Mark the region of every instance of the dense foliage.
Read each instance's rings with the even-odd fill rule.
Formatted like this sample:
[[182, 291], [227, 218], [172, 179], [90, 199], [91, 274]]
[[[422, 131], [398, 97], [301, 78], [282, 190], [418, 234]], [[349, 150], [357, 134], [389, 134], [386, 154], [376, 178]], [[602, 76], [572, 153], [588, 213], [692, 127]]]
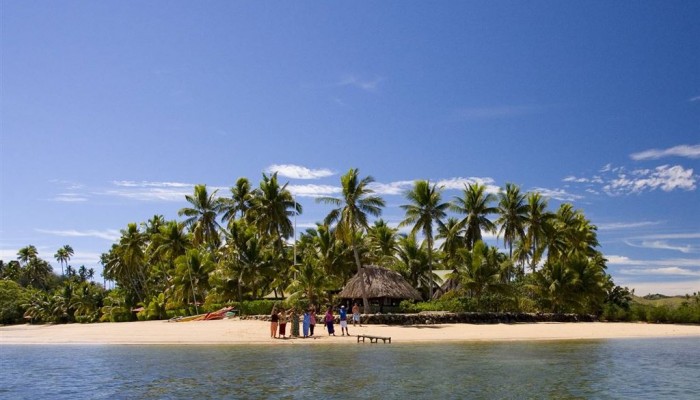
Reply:
[[[655, 322], [698, 322], [698, 294], [681, 307], [665, 309], [633, 305], [628, 291], [615, 285], [606, 270], [606, 260], [598, 248], [597, 229], [580, 210], [567, 203], [550, 212], [546, 199], [538, 193], [522, 193], [517, 185], [509, 184], [496, 194], [477, 182], [466, 186], [458, 197], [444, 201], [441, 187], [420, 180], [406, 194], [405, 217], [401, 224], [411, 231], [405, 236], [379, 218], [386, 203], [371, 190], [372, 177], [361, 177], [355, 168], [341, 178], [341, 196], [319, 199], [333, 207], [324, 221], [300, 234], [295, 242], [292, 218], [303, 210], [276, 174], [264, 175], [257, 189], [245, 178], [240, 178], [227, 196], [210, 192], [204, 184], [195, 186], [193, 194], [185, 197], [189, 205], [178, 212], [184, 220], [166, 221], [160, 214], [142, 223], [128, 223], [118, 240], [101, 258], [104, 279], [115, 283], [115, 289], [107, 290], [92, 281], [93, 271], [81, 266], [77, 271], [68, 265], [74, 249], [64, 245], [54, 256], [61, 266], [61, 275], [54, 274], [48, 262], [40, 258], [34, 245], [20, 249], [17, 259], [0, 265], [0, 323], [13, 323], [28, 319], [34, 322], [62, 322], [127, 321], [137, 319], [163, 319], [201, 313], [232, 305], [245, 314], [268, 314], [275, 303], [265, 297], [284, 298], [287, 305], [325, 304], [337, 301], [333, 297], [355, 273], [363, 273], [362, 265], [374, 264], [395, 270], [423, 294], [423, 303], [403, 302], [401, 308], [407, 312], [434, 310], [461, 311], [515, 311], [594, 314], [610, 320], [639, 320]], [[496, 234], [507, 250], [507, 254], [481, 240], [487, 234]], [[451, 270], [444, 281], [434, 271]]]

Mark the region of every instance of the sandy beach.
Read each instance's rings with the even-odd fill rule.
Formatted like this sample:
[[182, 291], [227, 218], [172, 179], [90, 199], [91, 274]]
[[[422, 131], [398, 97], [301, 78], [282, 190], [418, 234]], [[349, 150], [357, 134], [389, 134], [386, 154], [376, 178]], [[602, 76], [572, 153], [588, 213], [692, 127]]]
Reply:
[[274, 339], [269, 337], [269, 323], [260, 321], [233, 319], [213, 321], [172, 322], [163, 321], [56, 325], [21, 325], [0, 327], [0, 345], [15, 344], [209, 344], [269, 344], [273, 345], [357, 343], [355, 335], [390, 336], [394, 343], [477, 341], [583, 340], [588, 339], [651, 338], [674, 337], [700, 337], [700, 326], [634, 323], [542, 323], [485, 325], [457, 324], [403, 326], [376, 325], [350, 326], [350, 337], [340, 335], [340, 329], [336, 326], [336, 337], [328, 336], [323, 326], [318, 326], [315, 338]]

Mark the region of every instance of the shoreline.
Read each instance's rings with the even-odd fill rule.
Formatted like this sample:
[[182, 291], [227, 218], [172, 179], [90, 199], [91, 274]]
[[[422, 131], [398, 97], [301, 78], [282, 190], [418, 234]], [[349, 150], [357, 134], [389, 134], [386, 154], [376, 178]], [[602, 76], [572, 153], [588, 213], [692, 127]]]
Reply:
[[166, 321], [139, 321], [133, 322], [53, 325], [20, 325], [0, 326], [0, 345], [150, 345], [276, 345], [357, 344], [356, 335], [368, 335], [392, 337], [392, 344], [429, 343], [544, 341], [627, 339], [700, 337], [700, 325], [691, 325], [605, 322], [553, 322], [498, 324], [449, 324], [397, 326], [393, 325], [364, 325], [360, 327], [349, 326], [351, 336], [340, 336], [340, 328], [336, 325], [336, 336], [329, 336], [322, 325], [317, 325], [315, 338], [274, 339], [270, 337], [269, 322], [234, 318], [213, 321], [170, 322]]

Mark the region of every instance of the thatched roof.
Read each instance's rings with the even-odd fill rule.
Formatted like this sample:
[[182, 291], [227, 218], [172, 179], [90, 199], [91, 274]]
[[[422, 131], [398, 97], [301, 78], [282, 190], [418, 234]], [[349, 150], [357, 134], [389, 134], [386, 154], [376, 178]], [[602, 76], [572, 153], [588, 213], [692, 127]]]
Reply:
[[[421, 294], [406, 281], [398, 272], [384, 268], [373, 266], [364, 266], [365, 285], [368, 298], [383, 298], [408, 299], [421, 300]], [[357, 274], [348, 281], [343, 290], [339, 293], [339, 297], [353, 299], [362, 298], [359, 274]]]

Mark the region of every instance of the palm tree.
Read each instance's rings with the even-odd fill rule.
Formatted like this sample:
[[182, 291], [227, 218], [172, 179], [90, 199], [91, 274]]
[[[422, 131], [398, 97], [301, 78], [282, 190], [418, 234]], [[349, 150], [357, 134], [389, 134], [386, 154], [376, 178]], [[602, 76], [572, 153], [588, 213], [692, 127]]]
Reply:
[[496, 226], [492, 221], [488, 219], [488, 215], [497, 213], [498, 209], [490, 205], [496, 201], [496, 196], [492, 193], [486, 193], [487, 187], [475, 181], [464, 188], [461, 197], [456, 197], [450, 209], [466, 216], [460, 221], [460, 225], [464, 230], [467, 249], [471, 250], [476, 242], [482, 239], [482, 230], [488, 232], [496, 232]]
[[37, 288], [46, 288], [48, 280], [52, 272], [52, 269], [48, 262], [38, 257], [38, 252], [35, 246], [29, 245], [19, 250], [17, 259], [19, 260], [21, 267], [21, 274], [29, 284]]
[[231, 193], [231, 198], [220, 198], [222, 217], [222, 221], [227, 224], [228, 229], [239, 212], [241, 217], [243, 217], [250, 207], [254, 192], [251, 189], [250, 181], [244, 177], [237, 179], [235, 186], [230, 189]]
[[300, 214], [302, 210], [301, 204], [295, 202], [291, 193], [286, 189], [287, 184], [280, 186], [275, 172], [270, 177], [263, 173], [263, 179], [251, 202], [251, 209], [255, 223], [261, 233], [268, 236], [276, 243], [278, 249], [281, 253], [283, 245], [282, 240], [291, 237], [294, 233], [294, 228], [290, 217]]
[[173, 283], [173, 288], [176, 294], [181, 300], [185, 300], [192, 294], [195, 311], [198, 314], [198, 302], [206, 297], [206, 292], [209, 288], [208, 274], [214, 269], [214, 264], [211, 259], [209, 253], [203, 253], [196, 249], [189, 249], [185, 255], [179, 256], [176, 260], [176, 273]]
[[69, 245], [64, 245], [63, 247], [66, 257], [65, 263], [68, 264], [68, 263], [73, 255], [74, 255], [74, 251], [72, 247]]
[[430, 185], [429, 181], [419, 180], [414, 183], [414, 188], [406, 193], [406, 199], [412, 203], [400, 207], [405, 210], [405, 217], [399, 226], [406, 226], [414, 224], [410, 234], [414, 235], [419, 231], [421, 231], [427, 243], [428, 264], [429, 274], [429, 298], [432, 299], [433, 295], [432, 265], [433, 229], [433, 224], [444, 227], [442, 220], [446, 215], [445, 210], [449, 207], [449, 203], [441, 203], [441, 192], [442, 188], [435, 185]]
[[361, 278], [360, 283], [363, 300], [364, 313], [369, 313], [371, 308], [367, 299], [364, 271], [360, 258], [357, 243], [357, 234], [369, 228], [367, 215], [377, 217], [381, 216], [381, 208], [385, 206], [385, 202], [381, 197], [373, 195], [374, 191], [367, 186], [375, 180], [370, 176], [360, 179], [358, 169], [351, 169], [341, 177], [342, 198], [324, 197], [316, 199], [320, 202], [338, 207], [331, 211], [325, 219], [327, 225], [337, 222], [335, 229], [336, 235], [350, 244], [354, 255], [357, 271]]
[[320, 268], [329, 279], [329, 284], [335, 284], [335, 287], [342, 286], [344, 282], [352, 276], [353, 272], [356, 268], [354, 260], [348, 245], [337, 237], [335, 231], [325, 224], [317, 224], [316, 228], [309, 228], [301, 235], [299, 244], [302, 260], [312, 258], [316, 260], [316, 266]]
[[500, 227], [498, 235], [503, 237], [504, 244], [509, 247], [509, 256], [512, 260], [513, 250], [513, 245], [516, 240], [523, 240], [525, 236], [524, 228], [528, 212], [528, 207], [525, 201], [525, 195], [521, 193], [518, 186], [510, 183], [506, 183], [505, 191], [500, 191], [498, 195], [499, 199], [498, 208], [499, 217], [496, 222]]
[[153, 238], [152, 243], [154, 246], [153, 256], [167, 260], [171, 265], [177, 257], [186, 253], [186, 252], [191, 246], [190, 236], [183, 231], [183, 224], [179, 223], [176, 221], [170, 221], [160, 227], [157, 235]]
[[508, 285], [502, 282], [501, 275], [502, 267], [499, 262], [498, 253], [495, 248], [490, 248], [481, 241], [477, 241], [474, 246], [471, 252], [465, 255], [466, 261], [466, 267], [463, 271], [462, 276], [462, 282], [463, 286], [476, 300], [479, 306], [482, 296], [488, 292], [503, 293], [507, 291]]
[[[432, 271], [430, 270], [428, 253], [417, 242], [414, 234], [399, 239], [397, 247], [395, 268], [412, 286], [421, 289], [422, 295], [425, 296], [425, 288], [430, 288], [434, 283], [434, 277]], [[430, 298], [432, 300], [432, 293]]]
[[389, 264], [394, 261], [394, 257], [397, 247], [397, 230], [388, 226], [385, 221], [379, 218], [368, 230], [367, 235], [372, 261], [381, 264]]
[[128, 293], [136, 299], [132, 304], [143, 301], [147, 294], [148, 275], [146, 270], [148, 266], [144, 251], [146, 247], [147, 239], [146, 235], [140, 231], [136, 223], [128, 223], [127, 229], [121, 230], [121, 237], [118, 244], [113, 245], [109, 253], [103, 255], [102, 260], [104, 267], [104, 275], [106, 279], [114, 280], [121, 286], [125, 288]]
[[531, 257], [530, 260], [530, 267], [533, 273], [537, 265], [541, 259], [544, 249], [544, 244], [546, 240], [547, 233], [550, 228], [554, 215], [547, 211], [548, 202], [540, 193], [536, 192], [527, 194], [527, 215], [525, 221], [526, 234], [525, 239], [525, 244], [529, 249]]
[[597, 237], [597, 228], [594, 224], [593, 226], [580, 210], [575, 210], [571, 204], [565, 203], [560, 206], [553, 218], [552, 226], [549, 230], [547, 237], [548, 259], [553, 260], [565, 260], [572, 257], [577, 256], [593, 257], [596, 253], [595, 247], [599, 244]]
[[155, 215], [146, 222], [140, 225], [144, 228], [144, 233], [148, 235], [149, 237], [158, 234], [161, 226], [165, 225], [165, 220], [163, 215]]
[[454, 267], [456, 260], [456, 255], [458, 250], [465, 247], [465, 239], [460, 235], [461, 227], [460, 221], [453, 217], [449, 217], [443, 226], [438, 226], [438, 233], [437, 238], [444, 240], [440, 248], [445, 256], [445, 265]]
[[295, 234], [293, 225], [290, 217], [300, 214], [302, 210], [301, 204], [297, 203], [291, 193], [287, 188], [287, 183], [280, 185], [275, 171], [270, 177], [263, 173], [263, 178], [251, 201], [250, 213], [254, 223], [261, 235], [261, 242], [270, 241], [275, 244], [276, 253], [272, 254], [272, 265], [274, 270], [273, 285], [274, 290], [280, 289], [282, 294], [287, 285], [287, 279], [289, 271], [289, 264], [293, 265], [296, 260], [290, 260], [287, 255], [283, 241]]
[[64, 248], [59, 248], [56, 253], [55, 252], [54, 258], [60, 263], [62, 272], [62, 277], [64, 274], [64, 263], [67, 261], [68, 257]]
[[219, 247], [221, 243], [219, 232], [220, 227], [217, 221], [217, 217], [220, 210], [220, 204], [215, 198], [217, 191], [216, 189], [210, 196], [205, 185], [195, 185], [193, 196], [187, 195], [186, 200], [193, 206], [183, 208], [178, 211], [178, 215], [188, 217], [184, 222], [193, 234], [193, 244], [196, 246], [207, 244], [210, 248], [215, 249]]
[[317, 304], [317, 300], [321, 298], [328, 287], [328, 277], [321, 268], [315, 265], [316, 261], [313, 257], [306, 259], [301, 263], [292, 267], [294, 278], [286, 290], [289, 294], [289, 299], [295, 300], [304, 297], [308, 300], [309, 304]]
[[30, 261], [35, 260], [38, 256], [38, 251], [34, 245], [29, 245], [25, 247], [20, 249], [19, 249], [17, 258], [22, 266], [24, 266], [30, 262]]

